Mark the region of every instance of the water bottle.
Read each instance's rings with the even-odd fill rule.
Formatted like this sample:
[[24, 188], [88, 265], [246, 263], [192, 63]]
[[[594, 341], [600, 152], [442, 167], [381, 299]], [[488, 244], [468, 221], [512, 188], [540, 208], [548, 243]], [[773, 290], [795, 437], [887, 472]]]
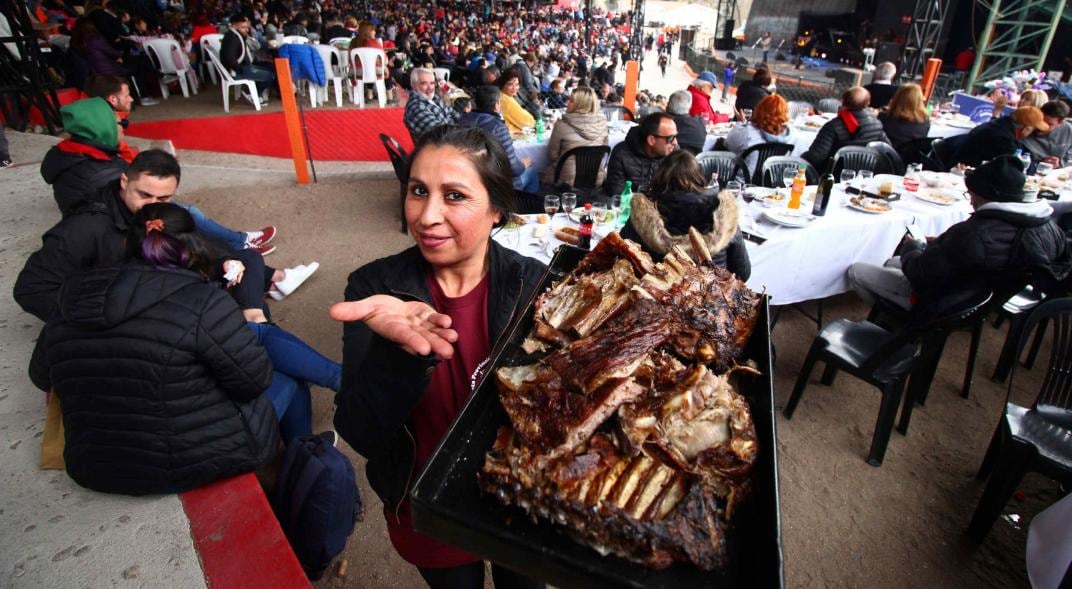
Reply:
[[536, 141], [539, 143], [543, 141], [543, 137], [545, 129], [543, 120], [542, 116], [537, 116], [535, 124]]
[[1024, 173], [1027, 174], [1029, 169], [1032, 164], [1032, 159], [1030, 153], [1022, 149], [1017, 149], [1016, 155], [1024, 165]]
[[633, 195], [631, 188], [631, 181], [626, 181], [624, 188], [619, 197], [620, 207], [619, 216], [617, 222], [619, 228], [624, 227], [627, 223], [629, 219], [631, 210], [631, 202]]

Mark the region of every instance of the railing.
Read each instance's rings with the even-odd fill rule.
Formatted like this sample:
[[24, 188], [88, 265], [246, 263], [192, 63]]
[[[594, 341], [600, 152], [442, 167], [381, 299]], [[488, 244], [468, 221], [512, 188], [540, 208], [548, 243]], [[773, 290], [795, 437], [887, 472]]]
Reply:
[[[851, 86], [848, 84], [807, 79], [802, 76], [790, 76], [783, 74], [777, 74], [776, 78], [777, 92], [789, 101], [803, 101], [815, 104], [823, 98], [840, 98], [841, 94]], [[708, 51], [695, 51], [694, 47], [686, 47], [686, 62], [693, 71], [697, 73], [706, 70], [713, 72], [721, 79], [726, 66]], [[752, 73], [745, 68], [739, 68], [734, 78], [733, 86], [738, 87], [743, 81], [751, 79]]]

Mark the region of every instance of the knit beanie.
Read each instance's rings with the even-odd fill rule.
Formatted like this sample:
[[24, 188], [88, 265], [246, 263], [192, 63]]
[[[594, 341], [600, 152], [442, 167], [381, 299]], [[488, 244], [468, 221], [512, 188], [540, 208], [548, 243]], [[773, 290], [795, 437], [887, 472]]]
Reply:
[[1023, 164], [1017, 157], [1010, 155], [1002, 155], [978, 167], [971, 173], [965, 177], [965, 184], [971, 192], [988, 201], [995, 202], [1021, 202], [1023, 198], [1023, 190], [1026, 179], [1023, 168]]

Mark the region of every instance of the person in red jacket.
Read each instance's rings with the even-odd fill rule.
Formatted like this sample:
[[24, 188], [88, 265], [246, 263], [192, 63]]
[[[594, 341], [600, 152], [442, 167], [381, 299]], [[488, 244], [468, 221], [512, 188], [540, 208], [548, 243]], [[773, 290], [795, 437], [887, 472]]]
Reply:
[[717, 79], [711, 71], [704, 71], [689, 85], [688, 90], [693, 98], [691, 107], [688, 114], [692, 116], [697, 116], [703, 118], [706, 124], [729, 122], [729, 115], [715, 112], [711, 105], [710, 98], [717, 85]]

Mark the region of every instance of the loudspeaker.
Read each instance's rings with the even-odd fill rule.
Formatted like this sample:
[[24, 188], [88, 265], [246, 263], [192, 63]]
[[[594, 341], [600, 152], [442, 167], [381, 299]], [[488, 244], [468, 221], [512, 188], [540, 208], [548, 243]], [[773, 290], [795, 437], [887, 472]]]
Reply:
[[733, 39], [733, 30], [736, 22], [732, 19], [730, 19], [725, 22], [724, 26], [724, 30], [723, 39]]

